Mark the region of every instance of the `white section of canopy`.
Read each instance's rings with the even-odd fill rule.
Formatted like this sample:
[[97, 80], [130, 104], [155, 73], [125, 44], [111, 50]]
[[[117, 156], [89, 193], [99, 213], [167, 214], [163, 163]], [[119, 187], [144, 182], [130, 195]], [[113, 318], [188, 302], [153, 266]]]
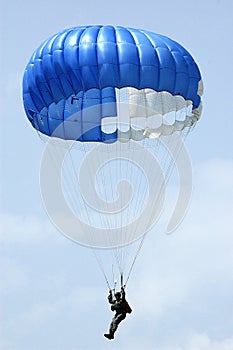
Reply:
[[[174, 96], [167, 92], [157, 92], [151, 89], [146, 89], [138, 90], [135, 88], [128, 87], [121, 89], [116, 89], [117, 105], [117, 116], [113, 117], [107, 117], [102, 119], [101, 124], [102, 131], [108, 134], [118, 131], [118, 141], [123, 142], [127, 142], [131, 139], [137, 141], [143, 140], [145, 138], [157, 138], [166, 135], [170, 135], [177, 131], [181, 131], [186, 128], [194, 126], [197, 121], [200, 117], [202, 107], [200, 105], [197, 109], [193, 110], [193, 102], [189, 100], [186, 101], [181, 95]], [[203, 89], [201, 84], [199, 84], [199, 92], [201, 95]]]

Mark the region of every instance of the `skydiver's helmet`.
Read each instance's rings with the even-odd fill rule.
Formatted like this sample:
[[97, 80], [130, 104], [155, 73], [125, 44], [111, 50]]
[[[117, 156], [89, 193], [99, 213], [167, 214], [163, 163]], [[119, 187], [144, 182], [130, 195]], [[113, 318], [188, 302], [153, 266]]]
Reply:
[[121, 293], [120, 292], [116, 292], [115, 295], [116, 299], [119, 299], [121, 297]]

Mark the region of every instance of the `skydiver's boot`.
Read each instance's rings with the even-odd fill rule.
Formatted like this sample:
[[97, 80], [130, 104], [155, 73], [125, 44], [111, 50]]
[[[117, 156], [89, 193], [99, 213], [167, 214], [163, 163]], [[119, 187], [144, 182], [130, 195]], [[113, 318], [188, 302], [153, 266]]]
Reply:
[[111, 333], [109, 334], [104, 334], [105, 337], [109, 339], [109, 340], [114, 339], [114, 335]]

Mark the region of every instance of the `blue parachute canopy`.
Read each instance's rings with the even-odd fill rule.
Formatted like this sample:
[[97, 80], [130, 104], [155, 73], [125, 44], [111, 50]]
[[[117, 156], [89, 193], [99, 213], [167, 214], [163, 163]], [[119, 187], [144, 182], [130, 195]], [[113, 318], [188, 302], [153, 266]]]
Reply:
[[35, 129], [49, 136], [55, 136], [65, 139], [72, 139], [82, 141], [91, 141], [110, 142], [117, 139], [117, 130], [111, 133], [104, 132], [101, 126], [103, 117], [117, 117], [117, 90], [129, 87], [140, 94], [148, 89], [157, 93], [165, 92], [173, 96], [180, 97], [192, 104], [192, 111], [198, 110], [201, 104], [200, 95], [200, 87], [201, 77], [199, 69], [190, 54], [178, 43], [164, 36], [139, 29], [126, 28], [118, 26], [81, 26], [65, 30], [53, 36], [47, 40], [35, 51], [26, 67], [23, 82], [23, 97], [26, 114]]

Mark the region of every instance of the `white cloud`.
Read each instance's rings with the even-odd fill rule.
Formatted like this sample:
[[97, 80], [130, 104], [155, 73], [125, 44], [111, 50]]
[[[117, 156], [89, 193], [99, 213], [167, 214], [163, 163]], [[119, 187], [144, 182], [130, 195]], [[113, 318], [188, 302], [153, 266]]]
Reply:
[[[11, 334], [11, 339], [4, 339], [4, 344], [10, 344], [7, 348], [12, 349], [17, 342], [17, 349], [25, 348], [23, 344], [25, 344], [25, 336], [29, 341], [29, 349], [33, 341], [38, 341], [44, 350], [49, 350], [54, 348], [54, 344], [59, 344], [59, 349], [64, 349], [71, 348], [70, 344], [72, 344], [77, 335], [76, 343], [80, 344], [80, 337], [84, 338], [87, 333], [91, 330], [91, 326], [96, 328], [92, 330], [94, 334], [100, 325], [95, 318], [91, 319], [91, 315], [99, 313], [101, 317], [100, 309], [101, 301], [103, 297], [100, 288], [90, 287], [68, 287], [64, 288], [60, 284], [60, 290], [54, 291], [52, 285], [50, 291], [50, 295], [47, 300], [42, 297], [36, 301], [29, 300], [26, 304], [24, 310], [20, 310], [14, 317], [9, 317], [4, 321], [3, 330], [6, 334]], [[35, 292], [32, 285], [31, 293]], [[55, 294], [54, 295], [51, 301], [51, 294]], [[80, 350], [80, 346], [76, 348]], [[87, 317], [90, 317], [89, 322]], [[100, 337], [102, 335], [99, 331]], [[73, 338], [70, 339], [71, 334]]]
[[132, 343], [127, 344], [127, 350], [164, 350], [233, 350], [233, 337], [225, 339], [218, 341], [211, 339], [207, 334], [201, 333], [194, 333], [189, 335], [185, 333], [183, 337], [188, 340], [182, 341], [183, 344], [178, 345], [174, 344], [168, 345], [156, 345], [156, 340], [154, 341], [154, 345], [147, 347], [143, 347], [142, 343], [136, 343], [136, 341]]
[[[168, 237], [159, 231], [153, 230], [148, 236], [134, 269], [126, 292], [134, 312], [121, 325], [113, 346], [114, 350], [122, 349], [135, 350], [231, 350], [233, 346], [232, 331], [230, 326], [233, 322], [232, 295], [233, 286], [232, 275], [233, 266], [232, 209], [233, 190], [231, 186], [233, 165], [231, 161], [213, 160], [194, 169], [194, 178], [195, 186], [192, 200], [188, 214], [177, 231]], [[38, 339], [39, 329], [48, 330], [47, 340], [52, 343], [55, 332], [65, 332], [63, 341], [69, 341], [69, 348], [80, 349], [94, 349], [90, 339], [86, 339], [86, 334], [91, 330], [93, 338], [100, 349], [108, 349], [108, 344], [102, 338], [102, 334], [107, 328], [112, 315], [108, 310], [106, 296], [92, 280], [91, 274], [86, 273], [90, 255], [80, 248], [71, 268], [83, 276], [80, 283], [88, 281], [89, 287], [78, 286], [79, 281], [69, 281], [68, 265], [64, 265], [64, 270], [60, 271], [62, 263], [55, 269], [41, 275], [35, 274], [21, 266], [17, 255], [12, 259], [5, 260], [7, 283], [13, 291], [25, 288], [25, 297], [35, 295], [24, 308], [14, 311], [14, 318], [5, 320], [7, 330], [5, 344], [9, 335], [14, 335], [20, 349], [20, 344], [25, 344], [25, 335], [30, 345], [30, 339]], [[47, 222], [32, 218], [14, 217], [10, 215], [5, 215], [1, 217], [4, 225], [4, 239], [10, 247], [17, 246], [22, 243], [31, 248], [40, 242], [41, 246], [48, 243], [46, 232], [60, 236]], [[66, 247], [64, 253], [73, 252], [71, 245]], [[72, 329], [78, 332], [78, 344], [76, 347], [77, 335], [72, 334]], [[98, 274], [98, 268], [96, 263], [96, 274]], [[60, 243], [59, 248], [64, 247]], [[15, 302], [17, 306], [17, 296]]]
[[184, 350], [232, 350], [233, 348], [233, 337], [219, 341], [213, 340], [206, 334], [202, 333], [204, 334], [194, 334], [190, 336], [190, 338], [185, 345]]
[[55, 229], [50, 223], [48, 219], [41, 219], [35, 216], [24, 216], [16, 215], [8, 213], [2, 213], [0, 216], [0, 241], [5, 244], [12, 244], [25, 245], [42, 243], [52, 237], [55, 232], [59, 235]]
[[[195, 187], [189, 212], [178, 230], [168, 237], [155, 229], [148, 236], [138, 260], [137, 272], [132, 274], [132, 282], [133, 286], [131, 298], [136, 308], [135, 312], [140, 314], [141, 322], [147, 323], [150, 318], [153, 324], [148, 323], [148, 334], [157, 336], [156, 329], [160, 327], [160, 323], [166, 322], [170, 328], [169, 319], [173, 320], [172, 328], [177, 332], [187, 332], [189, 328], [198, 331], [206, 330], [207, 336], [214, 339], [213, 333], [217, 339], [233, 333], [229, 325], [233, 323], [232, 297], [233, 283], [232, 277], [233, 263], [232, 207], [233, 189], [232, 183], [233, 175], [233, 162], [215, 159], [200, 165], [194, 171], [194, 176]], [[218, 342], [211, 341], [207, 348], [191, 347], [194, 342], [199, 340], [205, 342], [206, 338], [194, 337], [189, 345], [191, 350], [202, 349], [208, 350], [213, 348], [221, 349], [222, 342], [218, 348]], [[190, 348], [186, 345], [185, 350]]]

